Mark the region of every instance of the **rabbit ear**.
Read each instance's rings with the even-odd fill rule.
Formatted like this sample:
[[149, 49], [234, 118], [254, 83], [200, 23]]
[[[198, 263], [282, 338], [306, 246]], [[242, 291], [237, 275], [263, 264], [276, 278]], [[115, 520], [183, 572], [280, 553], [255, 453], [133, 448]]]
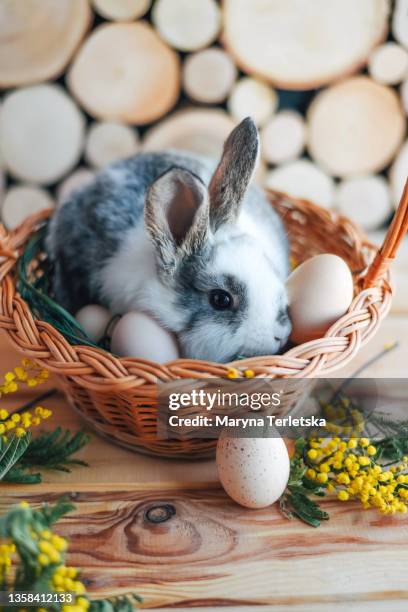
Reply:
[[158, 251], [162, 266], [167, 271], [173, 271], [181, 256], [197, 252], [205, 242], [209, 227], [209, 208], [207, 188], [197, 176], [186, 170], [174, 167], [166, 172], [153, 182], [147, 193], [145, 208], [145, 226]]
[[251, 118], [247, 117], [232, 131], [225, 143], [222, 158], [212, 178], [209, 186], [210, 206], [210, 221], [212, 229], [215, 230], [221, 225], [236, 218], [242, 201], [256, 167], [259, 153], [259, 139], [257, 127]]

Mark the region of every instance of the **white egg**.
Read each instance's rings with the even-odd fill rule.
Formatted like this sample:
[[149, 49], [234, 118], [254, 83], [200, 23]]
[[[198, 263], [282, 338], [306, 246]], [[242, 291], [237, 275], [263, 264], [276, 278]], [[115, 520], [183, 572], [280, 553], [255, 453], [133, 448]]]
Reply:
[[233, 437], [227, 430], [223, 430], [217, 444], [216, 460], [219, 478], [224, 489], [231, 498], [242, 506], [250, 508], [261, 508], [269, 506], [280, 498], [286, 487], [289, 478], [290, 466], [289, 456], [282, 437], [244, 438]]
[[126, 356], [149, 360], [161, 363], [165, 363], [178, 358], [179, 354], [177, 343], [174, 335], [170, 333], [162, 327], [151, 317], [143, 313], [134, 311], [126, 314], [122, 317], [116, 325], [113, 331], [111, 341], [111, 347], [112, 353], [121, 356]]
[[287, 288], [289, 304], [289, 312], [292, 323], [291, 340], [298, 344], [322, 337], [334, 322], [346, 313], [353, 299], [353, 279], [350, 269], [343, 259], [333, 254], [320, 254], [304, 262], [293, 271], [287, 281]]
[[82, 327], [92, 341], [96, 343], [102, 338], [109, 322], [112, 316], [110, 312], [102, 306], [94, 304], [90, 304], [82, 308], [76, 313], [75, 318]]

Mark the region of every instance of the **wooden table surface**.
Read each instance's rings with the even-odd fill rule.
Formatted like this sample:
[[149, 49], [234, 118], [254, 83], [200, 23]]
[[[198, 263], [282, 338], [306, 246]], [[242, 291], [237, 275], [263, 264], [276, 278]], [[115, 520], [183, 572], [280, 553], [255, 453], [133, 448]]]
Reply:
[[[76, 503], [76, 511], [61, 522], [60, 532], [71, 539], [69, 563], [81, 567], [90, 592], [97, 594], [116, 594], [132, 590], [145, 597], [144, 607], [216, 609], [221, 605], [241, 610], [257, 609], [290, 610], [294, 612], [408, 610], [408, 519], [404, 516], [383, 517], [374, 511], [362, 511], [358, 506], [330, 500], [323, 502], [332, 518], [317, 529], [284, 518], [275, 506], [257, 511], [241, 508], [229, 499], [219, 487], [214, 461], [194, 462], [151, 458], [125, 451], [94, 434], [90, 444], [78, 455], [87, 461], [91, 467], [75, 469], [71, 474], [46, 473], [43, 484], [31, 486], [1, 485], [0, 513], [12, 502], [25, 499], [33, 503], [55, 500], [65, 493]], [[398, 340], [399, 347], [365, 372], [365, 376], [406, 377], [408, 370], [408, 257], [403, 257], [396, 269], [401, 291], [394, 301], [393, 311], [378, 334], [351, 365], [336, 375], [345, 377], [383, 348], [384, 344]], [[47, 427], [59, 424], [72, 430], [85, 427], [61, 396], [43, 403], [55, 412]], [[0, 337], [0, 372], [15, 365], [20, 358]], [[151, 508], [169, 520], [159, 523], [150, 522]], [[21, 395], [3, 403], [10, 407], [27, 399], [27, 395]]]

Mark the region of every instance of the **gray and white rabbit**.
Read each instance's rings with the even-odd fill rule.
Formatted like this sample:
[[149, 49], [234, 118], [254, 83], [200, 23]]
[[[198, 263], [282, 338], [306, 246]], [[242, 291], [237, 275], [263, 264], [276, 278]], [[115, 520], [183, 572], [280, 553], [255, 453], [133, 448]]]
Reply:
[[261, 190], [249, 185], [257, 164], [259, 145], [257, 127], [248, 117], [234, 129], [226, 141], [220, 162], [183, 152], [143, 153], [115, 163], [100, 172], [92, 183], [74, 192], [52, 217], [47, 238], [47, 249], [55, 267], [54, 288], [56, 301], [73, 313], [86, 304], [99, 303], [117, 314], [139, 309], [150, 314], [167, 329], [177, 334], [183, 356], [225, 362], [241, 356], [275, 354], [284, 346], [290, 333], [285, 282], [288, 272], [288, 244], [282, 223]]

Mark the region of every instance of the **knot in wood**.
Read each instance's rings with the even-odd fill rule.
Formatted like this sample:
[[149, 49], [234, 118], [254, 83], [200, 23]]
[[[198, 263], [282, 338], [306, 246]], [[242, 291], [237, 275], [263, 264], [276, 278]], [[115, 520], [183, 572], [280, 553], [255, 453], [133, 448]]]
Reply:
[[176, 514], [176, 508], [171, 504], [161, 504], [159, 505], [155, 505], [146, 510], [145, 515], [145, 519], [149, 522], [156, 524], [166, 522]]

